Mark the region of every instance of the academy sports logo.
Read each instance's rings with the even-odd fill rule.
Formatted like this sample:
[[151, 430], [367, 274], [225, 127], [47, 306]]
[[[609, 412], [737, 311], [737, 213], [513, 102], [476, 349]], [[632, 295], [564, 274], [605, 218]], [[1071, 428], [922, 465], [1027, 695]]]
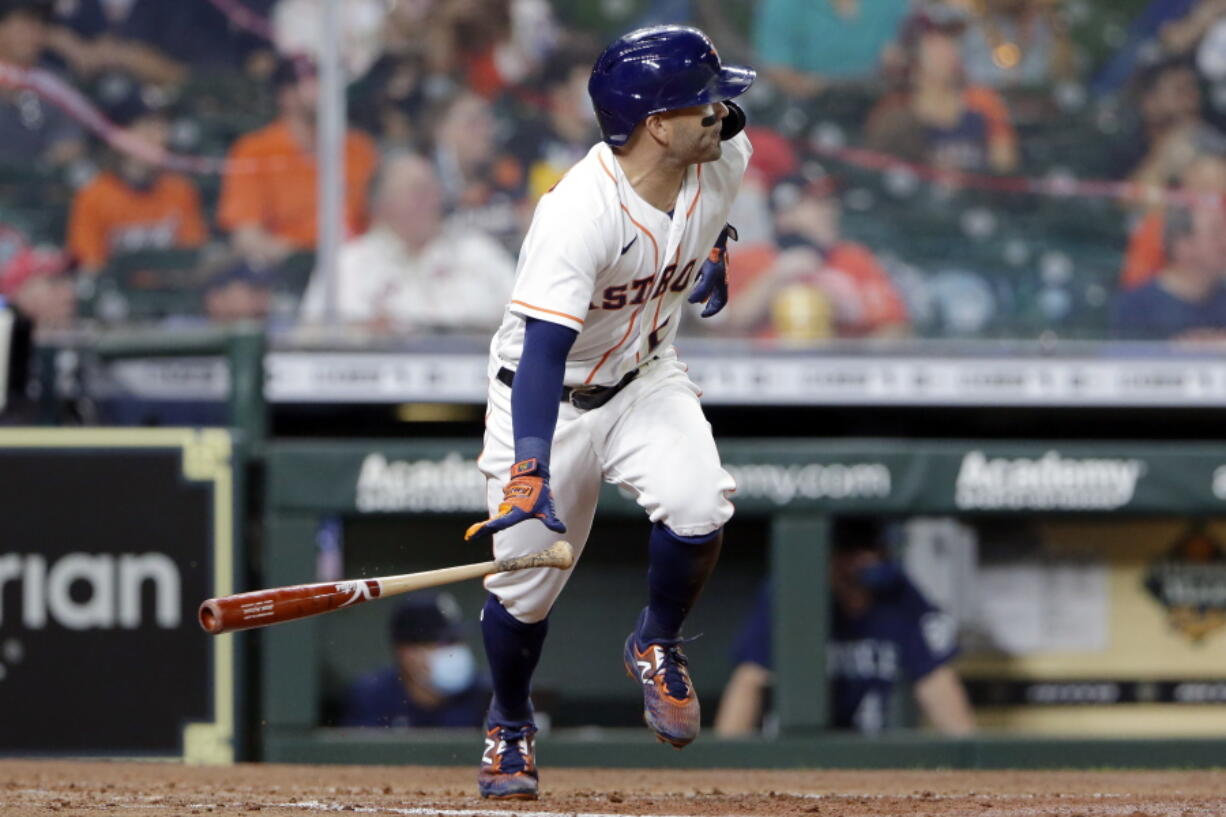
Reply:
[[1057, 451], [1049, 451], [1039, 458], [990, 458], [982, 451], [967, 452], [963, 458], [956, 483], [955, 504], [960, 509], [1108, 510], [1123, 507], [1133, 499], [1139, 478], [1145, 473], [1146, 465], [1142, 460], [1115, 458], [1065, 458]]
[[1193, 530], [1175, 543], [1162, 559], [1151, 565], [1143, 582], [1149, 593], [1166, 609], [1171, 627], [1196, 643], [1226, 624], [1226, 551], [1203, 530]]
[[473, 460], [462, 457], [453, 451], [440, 460], [389, 461], [380, 453], [369, 454], [362, 463], [356, 487], [356, 508], [364, 512], [387, 511], [486, 511], [486, 479]]

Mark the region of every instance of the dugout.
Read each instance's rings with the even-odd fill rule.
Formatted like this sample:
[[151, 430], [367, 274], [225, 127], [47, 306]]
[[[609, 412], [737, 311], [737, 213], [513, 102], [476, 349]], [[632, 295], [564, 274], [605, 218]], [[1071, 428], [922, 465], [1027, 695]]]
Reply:
[[[778, 612], [775, 622], [777, 739], [701, 740], [682, 752], [642, 751], [657, 748], [644, 730], [556, 730], [539, 746], [543, 764], [596, 766], [931, 767], [1207, 766], [1220, 764], [1226, 740], [1218, 737], [1072, 737], [993, 735], [955, 741], [904, 732], [869, 738], [827, 732], [822, 645], [828, 628], [828, 598], [824, 590], [830, 515], [842, 513], [902, 515], [926, 514], [1009, 520], [1032, 516], [1135, 520], [1175, 516], [1214, 517], [1226, 510], [1226, 446], [1194, 443], [1042, 442], [791, 439], [721, 441], [721, 452], [738, 481], [737, 522], [765, 548]], [[407, 570], [485, 558], [458, 536], [465, 519], [484, 511], [484, 481], [475, 466], [476, 440], [273, 441], [265, 447], [265, 535], [260, 562], [262, 585], [292, 584], [315, 576], [320, 520], [338, 519], [382, 528], [382, 537], [402, 525]], [[266, 761], [465, 764], [473, 762], [477, 733], [350, 730], [319, 727], [329, 650], [345, 652], [341, 617], [367, 615], [374, 628], [385, 612], [372, 605], [342, 614], [287, 624], [259, 632], [259, 750]], [[592, 685], [621, 685], [628, 700], [633, 690], [621, 676], [616, 637], [639, 602], [628, 599], [616, 613], [592, 609], [552, 634], [548, 652], [584, 649], [583, 671]], [[597, 584], [607, 591], [632, 586], [641, 599], [642, 577], [614, 571], [591, 551], [558, 605], [559, 610]], [[1200, 701], [1183, 703], [1203, 715], [1219, 716], [1212, 656], [1221, 652], [1223, 632], [1205, 632], [1197, 647], [1209, 658], [1200, 678]], [[641, 509], [606, 485], [597, 526], [641, 519]], [[734, 587], [738, 576], [726, 570], [728, 603], [715, 584], [699, 606], [731, 616], [753, 587]], [[1137, 695], [1163, 694], [1165, 655], [1154, 655]], [[1184, 602], [1221, 578], [1217, 566], [1183, 579]], [[719, 645], [691, 649], [697, 665], [705, 667]], [[401, 565], [375, 562], [359, 567], [370, 575], [395, 571]], [[480, 589], [474, 582], [465, 605], [474, 612]], [[710, 708], [715, 702], [699, 673], [699, 691]], [[411, 555], [424, 549], [433, 554], [434, 564]], [[739, 552], [740, 564], [751, 564], [753, 556]], [[809, 649], [778, 648], [799, 643], [814, 645]], [[1210, 619], [1222, 611], [1201, 606]]]

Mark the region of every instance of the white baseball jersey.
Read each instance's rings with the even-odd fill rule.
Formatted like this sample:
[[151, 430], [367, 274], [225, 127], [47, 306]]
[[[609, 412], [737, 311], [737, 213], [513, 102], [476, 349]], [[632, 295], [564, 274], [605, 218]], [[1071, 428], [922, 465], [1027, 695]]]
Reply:
[[[722, 465], [694, 385], [671, 349], [683, 303], [726, 218], [752, 151], [748, 139], [742, 134], [724, 143], [720, 160], [689, 168], [671, 216], [647, 204], [634, 192], [608, 146], [597, 144], [540, 202], [522, 249], [510, 304], [492, 344], [491, 373], [499, 366], [517, 367], [522, 351], [524, 316], [569, 326], [579, 332], [567, 360], [566, 385], [612, 385], [638, 365], [642, 373], [606, 405], [586, 412], [562, 402], [552, 443], [550, 470], [555, 509], [579, 560], [590, 531], [602, 482], [613, 482], [633, 494], [650, 519], [683, 536], [702, 536], [724, 525], [734, 512], [729, 497], [736, 485]], [[497, 513], [516, 453], [509, 386], [491, 377], [483, 452], [477, 462], [488, 478], [487, 495], [491, 515]], [[531, 623], [545, 618], [574, 569], [534, 569], [490, 575], [484, 583], [514, 617]], [[508, 558], [542, 549], [558, 537], [536, 520], [528, 520], [493, 535], [495, 558]]]
[[521, 250], [510, 304], [491, 345], [492, 359], [514, 370], [521, 358], [525, 316], [569, 326], [579, 333], [568, 358], [564, 383], [571, 386], [616, 384], [626, 372], [656, 354], [670, 350], [680, 321], [679, 311], [727, 218], [753, 148], [744, 132], [723, 143], [721, 159], [688, 168], [671, 215], [645, 202], [633, 189], [609, 146], [600, 142], [539, 202]]

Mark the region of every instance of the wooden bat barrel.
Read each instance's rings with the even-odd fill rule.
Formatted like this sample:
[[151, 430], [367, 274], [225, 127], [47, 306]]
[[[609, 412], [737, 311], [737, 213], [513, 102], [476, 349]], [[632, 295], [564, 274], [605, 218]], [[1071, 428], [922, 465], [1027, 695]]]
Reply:
[[207, 600], [201, 604], [198, 614], [202, 628], [212, 634], [248, 629], [316, 615], [379, 598], [381, 594], [380, 582], [374, 579], [299, 585], [255, 591]]

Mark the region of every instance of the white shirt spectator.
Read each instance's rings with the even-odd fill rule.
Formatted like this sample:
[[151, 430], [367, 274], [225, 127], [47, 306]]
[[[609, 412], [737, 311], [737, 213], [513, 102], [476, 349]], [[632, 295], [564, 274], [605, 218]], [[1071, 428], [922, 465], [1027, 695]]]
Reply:
[[[416, 253], [411, 253], [403, 241], [391, 230], [377, 225], [365, 234], [343, 245], [339, 256], [336, 313], [341, 324], [385, 325], [394, 330], [436, 329], [490, 331], [498, 325], [509, 297], [515, 267], [511, 256], [496, 242], [481, 232], [457, 226], [448, 227]], [[300, 318], [306, 323], [324, 322], [327, 292], [326, 282], [318, 275], [311, 280], [303, 300]]]
[[[341, 38], [341, 53], [348, 80], [352, 82], [364, 75], [381, 53], [384, 22], [387, 14], [387, 4], [381, 0], [342, 0], [340, 14], [342, 23]], [[324, 34], [324, 0], [279, 0], [271, 15], [274, 43], [278, 52], [284, 55], [306, 55], [319, 62]]]

